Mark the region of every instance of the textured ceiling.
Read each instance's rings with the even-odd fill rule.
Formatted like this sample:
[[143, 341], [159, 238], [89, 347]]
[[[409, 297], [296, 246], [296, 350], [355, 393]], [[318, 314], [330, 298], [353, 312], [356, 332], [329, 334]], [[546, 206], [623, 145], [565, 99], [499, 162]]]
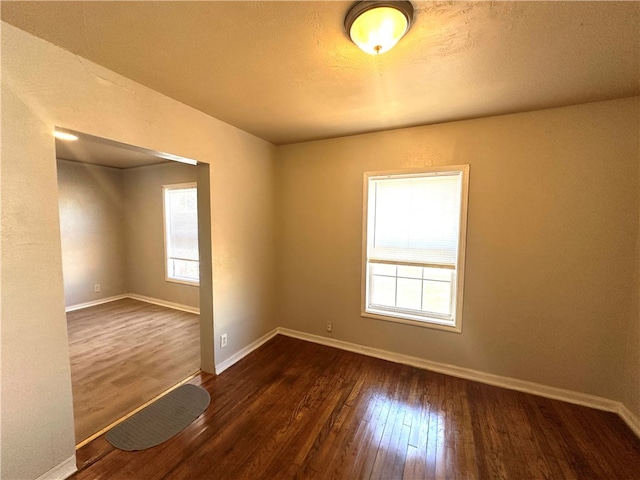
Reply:
[[343, 33], [343, 18], [353, 2], [216, 2], [52, 2], [4, 2], [1, 9], [2, 20], [275, 144], [285, 144], [309, 140], [632, 96], [640, 94], [640, 2], [413, 2], [416, 8], [415, 23], [407, 35], [393, 50], [376, 58], [359, 51]]

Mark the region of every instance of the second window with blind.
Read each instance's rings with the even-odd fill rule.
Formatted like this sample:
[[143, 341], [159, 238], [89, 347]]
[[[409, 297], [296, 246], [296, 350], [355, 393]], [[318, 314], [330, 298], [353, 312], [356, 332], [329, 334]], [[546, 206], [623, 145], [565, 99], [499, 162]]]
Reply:
[[416, 172], [371, 172], [365, 174], [364, 187], [363, 304], [362, 316], [461, 332], [462, 298], [463, 289], [469, 166], [455, 166], [433, 167]]
[[193, 285], [199, 285], [198, 220], [197, 213], [197, 183], [188, 183], [163, 186], [165, 241], [165, 252], [166, 280], [172, 282]]

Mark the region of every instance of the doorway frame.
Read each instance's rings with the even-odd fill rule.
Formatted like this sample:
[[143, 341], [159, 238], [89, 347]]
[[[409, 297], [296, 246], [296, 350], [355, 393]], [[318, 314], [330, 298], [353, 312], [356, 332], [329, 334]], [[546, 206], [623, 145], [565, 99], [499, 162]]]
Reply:
[[[214, 340], [213, 279], [212, 235], [211, 218], [211, 167], [209, 163], [198, 161], [194, 166], [196, 170], [198, 217], [198, 232], [199, 266], [200, 273], [199, 292], [200, 371], [215, 375], [215, 355]], [[150, 154], [166, 160], [179, 162], [183, 159], [189, 160], [182, 163], [191, 163], [192, 159], [129, 144], [115, 140], [99, 137], [63, 127], [55, 126], [56, 130], [83, 135], [117, 147]], [[53, 144], [54, 157], [57, 161], [57, 149]], [[76, 446], [84, 444], [95, 436], [91, 436]], [[133, 412], [122, 412], [124, 419]], [[60, 269], [63, 273], [62, 256], [60, 256]], [[183, 380], [171, 388], [178, 386], [186, 380]], [[68, 332], [67, 334], [67, 349], [69, 343]], [[61, 236], [61, 230], [58, 228], [58, 235]], [[148, 402], [138, 408], [144, 407]], [[55, 202], [60, 202], [58, 197]], [[69, 382], [72, 383], [70, 374]]]

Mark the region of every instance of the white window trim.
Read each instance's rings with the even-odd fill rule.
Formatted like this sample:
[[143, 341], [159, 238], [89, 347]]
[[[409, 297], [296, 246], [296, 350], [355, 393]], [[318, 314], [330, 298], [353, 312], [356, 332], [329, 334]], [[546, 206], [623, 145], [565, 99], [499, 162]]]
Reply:
[[[462, 328], [465, 268], [468, 198], [469, 174], [469, 165], [444, 165], [440, 166], [433, 166], [416, 169], [410, 169], [387, 171], [365, 172], [363, 180], [363, 216], [362, 239], [362, 266], [361, 289], [361, 316], [381, 320], [458, 333], [462, 333]], [[440, 320], [434, 317], [427, 320], [416, 320], [398, 317], [378, 312], [367, 311], [367, 280], [368, 271], [367, 267], [368, 229], [368, 190], [370, 178], [391, 177], [415, 177], [439, 172], [460, 172], [462, 176], [461, 183], [461, 193], [460, 226], [458, 242], [458, 253], [456, 269], [456, 285], [455, 316], [454, 323]]]
[[174, 278], [170, 277], [168, 274], [168, 259], [167, 236], [167, 225], [166, 221], [167, 217], [166, 212], [165, 191], [168, 189], [180, 189], [197, 188], [197, 182], [188, 182], [190, 183], [171, 184], [162, 186], [163, 223], [163, 233], [164, 255], [164, 266], [165, 280], [166, 282], [199, 287], [199, 281], [192, 281]]

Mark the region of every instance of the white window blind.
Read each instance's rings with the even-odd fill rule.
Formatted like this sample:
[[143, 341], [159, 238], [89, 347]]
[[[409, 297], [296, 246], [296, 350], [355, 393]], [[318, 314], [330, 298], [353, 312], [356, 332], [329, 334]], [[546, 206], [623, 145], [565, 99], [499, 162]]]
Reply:
[[456, 172], [439, 175], [421, 177], [372, 179], [370, 185], [370, 208], [373, 212], [372, 225], [372, 233], [370, 240], [369, 259], [411, 262], [452, 267], [456, 264], [460, 217], [461, 174]]
[[197, 188], [194, 184], [164, 186], [165, 228], [165, 239], [166, 253], [167, 279], [182, 281], [189, 283], [199, 283], [198, 224], [197, 217]]

